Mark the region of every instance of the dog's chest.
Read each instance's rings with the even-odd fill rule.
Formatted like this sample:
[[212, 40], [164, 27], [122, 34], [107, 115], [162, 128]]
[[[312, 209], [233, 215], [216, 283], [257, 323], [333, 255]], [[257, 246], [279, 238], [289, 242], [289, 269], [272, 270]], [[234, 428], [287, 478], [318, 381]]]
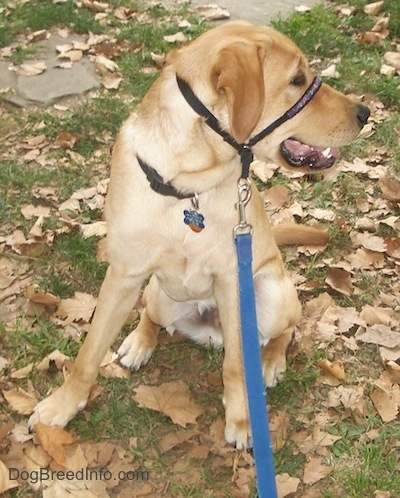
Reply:
[[193, 299], [202, 299], [211, 297], [213, 292], [213, 283], [214, 279], [211, 267], [207, 265], [207, 262], [193, 258], [180, 257], [173, 264], [164, 266], [155, 272], [165, 292], [173, 299], [177, 301], [185, 301]]

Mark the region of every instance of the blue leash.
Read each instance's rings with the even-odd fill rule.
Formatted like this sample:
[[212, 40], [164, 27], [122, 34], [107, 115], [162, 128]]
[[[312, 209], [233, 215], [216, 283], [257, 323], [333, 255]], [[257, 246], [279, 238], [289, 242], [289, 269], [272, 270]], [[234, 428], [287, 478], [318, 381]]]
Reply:
[[266, 396], [262, 372], [261, 359], [256, 312], [253, 275], [252, 270], [252, 241], [251, 228], [245, 221], [244, 208], [250, 198], [251, 192], [244, 202], [239, 200], [238, 206], [240, 213], [240, 224], [234, 230], [238, 262], [239, 286], [240, 316], [242, 339], [242, 351], [248, 402], [249, 414], [257, 480], [258, 498], [277, 498], [277, 492], [272, 448], [269, 430]]

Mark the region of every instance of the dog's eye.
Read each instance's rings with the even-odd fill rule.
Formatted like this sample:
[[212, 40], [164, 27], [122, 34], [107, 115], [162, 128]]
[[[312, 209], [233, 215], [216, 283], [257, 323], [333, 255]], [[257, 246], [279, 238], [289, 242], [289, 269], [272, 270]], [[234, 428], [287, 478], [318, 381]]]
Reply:
[[295, 86], [301, 86], [305, 84], [306, 83], [306, 79], [304, 74], [303, 73], [299, 73], [292, 79], [290, 83]]

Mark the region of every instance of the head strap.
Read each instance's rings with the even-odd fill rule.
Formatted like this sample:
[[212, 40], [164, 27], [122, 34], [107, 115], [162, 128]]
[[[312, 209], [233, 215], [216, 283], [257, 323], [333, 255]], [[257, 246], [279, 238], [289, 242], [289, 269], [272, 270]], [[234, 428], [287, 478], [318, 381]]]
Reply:
[[284, 123], [295, 116], [310, 102], [322, 85], [322, 81], [316, 76], [310, 85], [299, 100], [287, 111], [280, 117], [260, 132], [245, 143], [239, 144], [229, 133], [222, 129], [220, 122], [217, 119], [205, 106], [194, 93], [189, 84], [177, 75], [176, 77], [178, 86], [185, 100], [196, 113], [205, 118], [206, 124], [223, 138], [223, 140], [236, 149], [240, 155], [242, 168], [241, 178], [248, 178], [250, 165], [254, 158], [252, 148], [256, 144], [270, 134], [277, 128]]

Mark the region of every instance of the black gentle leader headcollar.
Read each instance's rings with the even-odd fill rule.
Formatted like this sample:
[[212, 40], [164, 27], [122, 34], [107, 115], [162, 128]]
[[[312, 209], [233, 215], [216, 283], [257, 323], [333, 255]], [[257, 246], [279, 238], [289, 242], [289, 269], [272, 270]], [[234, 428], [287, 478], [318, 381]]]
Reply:
[[[316, 76], [310, 85], [299, 100], [287, 111], [280, 117], [246, 142], [239, 144], [229, 133], [222, 129], [220, 122], [218, 120], [197, 97], [186, 81], [185, 81], [177, 75], [176, 78], [178, 86], [184, 98], [189, 105], [196, 113], [205, 118], [205, 123], [218, 134], [230, 145], [238, 151], [242, 164], [241, 178], [247, 178], [249, 174], [250, 165], [254, 158], [252, 148], [256, 144], [270, 134], [281, 125], [298, 114], [312, 99], [321, 87], [322, 81]], [[137, 157], [140, 167], [144, 171], [152, 189], [156, 192], [166, 196], [172, 196], [179, 199], [194, 198], [194, 193], [185, 194], [180, 192], [169, 182], [166, 183], [156, 170], [143, 161], [138, 155]]]
[[287, 111], [280, 117], [246, 142], [239, 144], [231, 135], [221, 128], [220, 124], [216, 117], [211, 113], [197, 97], [187, 83], [178, 76], [176, 76], [177, 82], [182, 94], [187, 102], [197, 114], [205, 118], [206, 124], [222, 137], [224, 141], [228, 143], [238, 151], [241, 159], [242, 169], [241, 178], [248, 178], [250, 165], [254, 158], [251, 148], [260, 141], [270, 134], [277, 128], [284, 123], [295, 116], [310, 102], [322, 85], [322, 81], [316, 76], [310, 85], [299, 100]]

